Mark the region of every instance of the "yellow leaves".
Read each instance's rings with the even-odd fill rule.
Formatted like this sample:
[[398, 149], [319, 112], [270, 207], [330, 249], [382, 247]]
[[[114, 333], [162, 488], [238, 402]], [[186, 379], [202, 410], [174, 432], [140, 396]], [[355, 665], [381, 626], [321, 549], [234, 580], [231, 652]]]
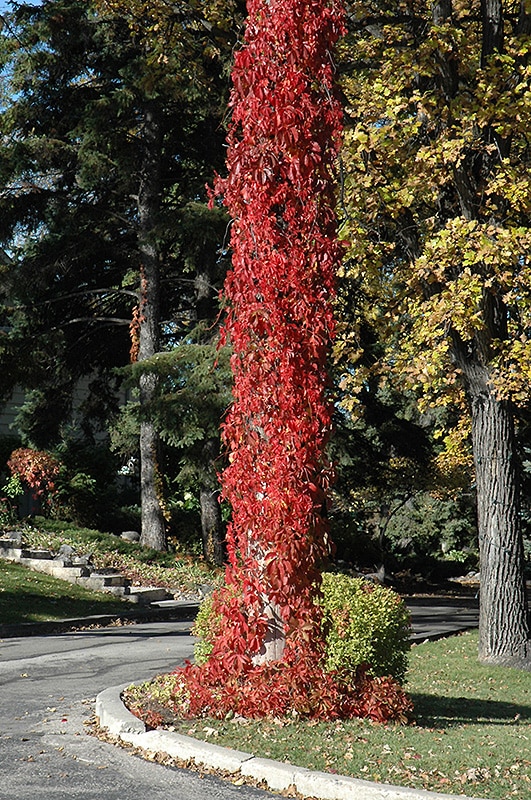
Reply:
[[[413, 45], [410, 28], [397, 26], [350, 35], [341, 55], [348, 64], [342, 84], [348, 101], [343, 160], [345, 180], [341, 191], [346, 216], [342, 232], [351, 244], [339, 279], [355, 289], [357, 326], [362, 318], [377, 332], [383, 355], [376, 370], [399, 373], [424, 396], [426, 405], [458, 393], [457, 377], [451, 362], [451, 349], [456, 333], [473, 348], [481, 339], [502, 392], [523, 403], [531, 385], [531, 346], [519, 336], [531, 327], [531, 176], [528, 138], [531, 127], [531, 64], [521, 54], [531, 51], [529, 37], [514, 36], [507, 27], [504, 53], [495, 55], [482, 67], [478, 0], [453, 0], [451, 24], [433, 26], [428, 4], [424, 4], [425, 26]], [[357, 371], [361, 355], [359, 342], [345, 340], [340, 359], [347, 359], [352, 346], [351, 367]], [[493, 305], [507, 315], [508, 341], [495, 341], [495, 335], [505, 335], [502, 324], [497, 332], [491, 313]], [[457, 69], [458, 80], [448, 92], [448, 70]], [[345, 371], [345, 387], [356, 385], [349, 371]], [[493, 131], [507, 142], [496, 140]]]
[[498, 343], [498, 352], [493, 362], [493, 381], [499, 398], [511, 400], [515, 405], [523, 407], [528, 406], [531, 399], [531, 348], [527, 336], [523, 335], [508, 341]]
[[[504, 159], [489, 182], [485, 193], [487, 197], [495, 199], [501, 198], [509, 203], [515, 211], [527, 214], [531, 213], [531, 174], [527, 171], [523, 171], [518, 165], [510, 163], [509, 159]], [[529, 101], [531, 105], [531, 96]]]
[[471, 428], [470, 417], [464, 413], [459, 419], [456, 425], [445, 432], [441, 437], [442, 448], [434, 460], [434, 467], [437, 477], [435, 483], [438, 488], [434, 495], [439, 496], [450, 495], [461, 487], [470, 483], [474, 468], [472, 453], [470, 443]]
[[353, 130], [349, 132], [348, 137], [349, 141], [354, 144], [357, 143], [364, 151], [368, 151], [367, 145], [369, 141], [369, 135], [363, 130], [358, 127]]

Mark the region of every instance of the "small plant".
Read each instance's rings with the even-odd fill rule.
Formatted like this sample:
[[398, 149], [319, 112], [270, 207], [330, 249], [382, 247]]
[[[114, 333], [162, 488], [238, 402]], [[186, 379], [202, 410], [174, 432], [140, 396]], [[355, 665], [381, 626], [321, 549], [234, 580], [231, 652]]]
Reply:
[[234, 654], [232, 658], [239, 659], [240, 675], [227, 675], [219, 649], [225, 621], [219, 609], [220, 597], [246, 625], [246, 607], [236, 585], [214, 592], [202, 602], [193, 630], [199, 639], [195, 647], [196, 664], [174, 673], [175, 689], [173, 708], [177, 716], [196, 717], [205, 714], [219, 719], [233, 713], [249, 718], [268, 716], [296, 716], [320, 719], [363, 717], [378, 722], [407, 722], [412, 712], [412, 704], [401, 685], [405, 672], [410, 630], [409, 615], [401, 598], [392, 590], [344, 575], [324, 574], [322, 581], [322, 593], [319, 600], [324, 649], [321, 656], [290, 660], [284, 659], [260, 665], [246, 664], [244, 654]]
[[56, 490], [56, 482], [61, 470], [61, 463], [50, 453], [22, 447], [13, 451], [7, 463], [12, 475], [18, 477], [22, 483], [32, 490], [33, 498], [41, 500], [45, 506], [50, 506]]
[[[222, 624], [222, 618], [221, 614], [217, 613], [214, 608], [216, 598], [219, 590], [216, 591], [206, 596], [201, 603], [200, 607], [192, 628], [192, 634], [198, 638], [194, 646], [194, 659], [196, 664], [201, 665], [206, 663], [212, 651], [214, 642], [221, 630]], [[228, 587], [222, 591], [229, 592]], [[236, 589], [234, 593], [236, 598]]]
[[399, 681], [403, 681], [407, 666], [407, 655], [410, 645], [410, 619], [408, 610], [399, 595], [390, 588], [361, 579], [340, 574], [324, 573], [322, 577], [322, 598], [320, 602], [323, 612], [323, 624], [326, 640], [325, 668], [329, 671], [335, 670], [341, 673], [352, 674], [363, 664], [369, 665], [370, 674], [377, 676], [392, 676]]
[[8, 479], [2, 488], [3, 497], [0, 497], [0, 528], [6, 529], [17, 523], [18, 518], [17, 505], [18, 498], [23, 494], [24, 490], [19, 476], [15, 474]]
[[201, 666], [190, 664], [174, 673], [174, 691], [172, 697], [172, 708], [176, 715], [185, 718], [200, 718], [206, 715], [215, 719], [224, 719], [235, 714], [250, 719], [266, 717], [294, 718], [298, 717], [318, 720], [359, 717], [368, 718], [376, 722], [407, 722], [411, 717], [414, 706], [401, 685], [391, 677], [382, 678], [371, 676], [362, 666], [346, 680], [339, 673], [325, 671], [321, 664], [303, 658], [295, 662], [273, 661], [249, 668], [238, 677], [227, 676], [221, 681], [219, 663], [213, 658]]
[[[406, 672], [410, 633], [410, 617], [403, 600], [391, 589], [363, 580], [340, 574], [324, 573], [322, 577], [322, 596], [319, 602], [323, 613], [323, 630], [325, 637], [325, 649], [324, 666], [327, 672], [337, 672], [347, 680], [356, 675], [361, 667], [366, 667], [368, 674], [377, 677], [391, 676], [402, 683]], [[215, 593], [203, 599], [192, 631], [198, 638], [194, 650], [196, 664], [205, 664], [221, 627], [221, 616], [214, 613]]]

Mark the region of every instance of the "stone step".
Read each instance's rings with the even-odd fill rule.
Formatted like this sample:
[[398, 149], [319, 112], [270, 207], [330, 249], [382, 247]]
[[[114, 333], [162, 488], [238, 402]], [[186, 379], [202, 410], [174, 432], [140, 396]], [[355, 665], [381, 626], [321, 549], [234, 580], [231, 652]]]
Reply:
[[164, 600], [154, 601], [150, 603], [150, 606], [157, 608], [178, 608], [184, 605], [190, 605], [190, 601], [177, 600], [173, 599], [166, 599]]
[[23, 535], [22, 531], [3, 531], [0, 536], [0, 550], [14, 547], [20, 549]]
[[171, 594], [166, 588], [152, 587], [130, 587], [125, 590], [124, 597], [128, 602], [144, 605], [148, 605], [153, 603], [171, 599]]
[[21, 564], [34, 570], [39, 571], [70, 582], [76, 582], [77, 578], [86, 577], [90, 574], [90, 570], [86, 566], [70, 565], [65, 565], [52, 559], [27, 558], [20, 561]]
[[106, 587], [121, 586], [130, 586], [131, 581], [123, 576], [120, 572], [102, 572], [93, 569], [91, 572], [91, 579], [96, 579], [100, 581], [102, 586]]
[[5, 537], [0, 540], [0, 557], [18, 562], [34, 570], [46, 573], [66, 581], [80, 585], [92, 590], [108, 592], [131, 603], [146, 606], [155, 603], [162, 603], [161, 608], [179, 608], [183, 601], [173, 601], [174, 591], [159, 587], [131, 587], [131, 581], [113, 568], [95, 568], [89, 564], [75, 562], [77, 557], [63, 556], [62, 552], [55, 556], [48, 550], [36, 548], [21, 548], [19, 540]]
[[11, 542], [4, 540], [0, 549], [0, 553], [2, 558], [9, 560], [20, 561], [21, 555], [21, 550], [17, 542]]
[[26, 559], [32, 559], [51, 560], [53, 557], [52, 553], [46, 549], [27, 549], [25, 548], [21, 550], [21, 558]]
[[120, 574], [114, 575], [99, 575], [92, 572], [83, 578], [83, 587], [96, 591], [102, 591], [111, 592], [114, 594], [124, 594], [130, 583], [129, 580]]
[[20, 543], [18, 540], [6, 537], [2, 537], [0, 540], [0, 550], [11, 549], [15, 546]]

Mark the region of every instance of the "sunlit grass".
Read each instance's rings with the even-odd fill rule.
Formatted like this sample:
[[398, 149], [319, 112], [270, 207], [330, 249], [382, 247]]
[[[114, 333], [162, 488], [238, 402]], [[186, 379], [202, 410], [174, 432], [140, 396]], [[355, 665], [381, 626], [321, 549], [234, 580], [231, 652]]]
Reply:
[[27, 622], [39, 622], [106, 614], [119, 614], [125, 612], [126, 605], [111, 595], [87, 590], [79, 586], [30, 569], [19, 564], [0, 561], [0, 624], [15, 624]]

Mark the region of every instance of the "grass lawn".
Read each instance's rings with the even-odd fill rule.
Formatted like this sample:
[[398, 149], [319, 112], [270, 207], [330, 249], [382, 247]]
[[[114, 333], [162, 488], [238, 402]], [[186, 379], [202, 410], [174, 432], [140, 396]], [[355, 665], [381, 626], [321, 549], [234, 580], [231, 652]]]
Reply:
[[[222, 721], [207, 719], [187, 721], [167, 716], [167, 724], [180, 732], [259, 755], [319, 770], [362, 778], [366, 780], [478, 797], [527, 800], [531, 795], [531, 673], [508, 668], [482, 666], [477, 661], [477, 631], [417, 646], [411, 652], [407, 688], [415, 703], [416, 724], [405, 726], [383, 725], [357, 720], [326, 723], [300, 720]], [[132, 692], [136, 699], [145, 700], [146, 707], [157, 708], [150, 697], [164, 695], [171, 677], [161, 675], [156, 681]]]
[[0, 561], [0, 624], [47, 621], [103, 614], [123, 613], [128, 606], [109, 594], [91, 591], [84, 588], [35, 571], [18, 564]]

